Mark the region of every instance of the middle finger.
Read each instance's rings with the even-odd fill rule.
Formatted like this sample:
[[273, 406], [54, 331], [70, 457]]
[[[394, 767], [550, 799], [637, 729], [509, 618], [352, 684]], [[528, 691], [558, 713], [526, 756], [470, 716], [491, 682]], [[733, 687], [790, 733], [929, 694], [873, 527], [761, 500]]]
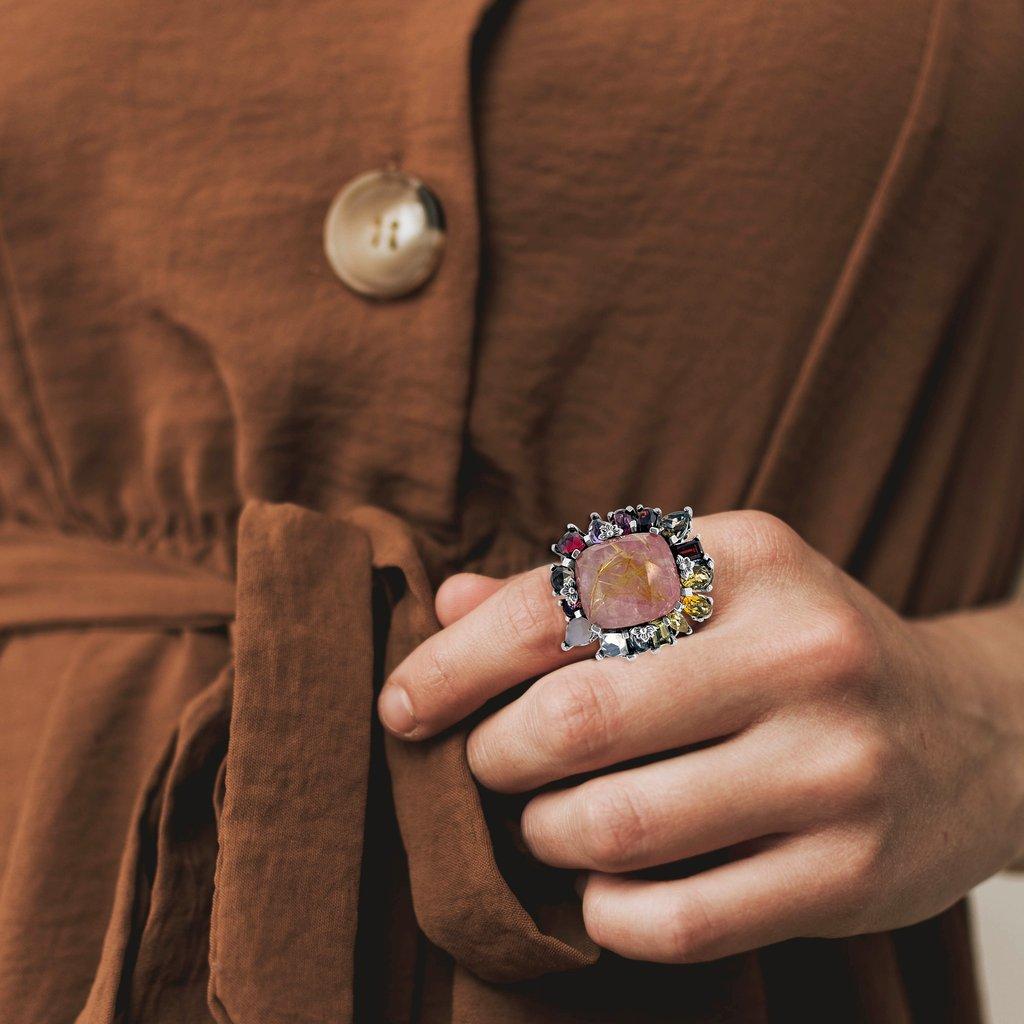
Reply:
[[487, 718], [469, 734], [467, 752], [470, 768], [483, 785], [500, 792], [522, 792], [559, 780], [635, 758], [730, 735], [753, 723], [769, 709], [772, 691], [766, 681], [775, 674], [766, 669], [771, 656], [748, 636], [738, 645], [733, 634], [740, 624], [706, 630], [652, 656], [629, 662], [620, 660], [586, 661], [563, 667], [538, 680], [524, 695]]

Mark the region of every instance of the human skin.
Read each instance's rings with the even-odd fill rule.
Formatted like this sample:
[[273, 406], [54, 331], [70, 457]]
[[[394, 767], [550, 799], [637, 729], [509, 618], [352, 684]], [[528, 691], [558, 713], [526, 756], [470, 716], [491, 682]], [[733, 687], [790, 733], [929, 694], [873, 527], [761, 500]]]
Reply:
[[[558, 780], [575, 780], [533, 796], [522, 815], [523, 839], [539, 861], [580, 872], [585, 925], [596, 943], [629, 958], [663, 962], [701, 962], [797, 936], [835, 937], [901, 927], [938, 913], [993, 873], [1024, 856], [1024, 605], [1012, 604], [921, 620], [903, 619], [773, 517], [759, 512], [732, 512], [702, 518], [696, 528], [717, 562], [715, 616], [689, 638], [633, 661], [592, 659], [593, 648], [560, 651], [565, 619], [551, 594], [546, 566], [503, 581], [465, 573], [446, 580], [435, 599], [442, 628], [397, 666], [382, 689], [378, 710], [387, 729], [408, 741], [422, 740], [453, 724], [510, 687], [537, 676], [526, 692], [480, 722], [467, 737], [469, 767], [481, 785], [502, 793], [527, 793]], [[721, 850], [712, 867], [651, 878], [637, 871]]]

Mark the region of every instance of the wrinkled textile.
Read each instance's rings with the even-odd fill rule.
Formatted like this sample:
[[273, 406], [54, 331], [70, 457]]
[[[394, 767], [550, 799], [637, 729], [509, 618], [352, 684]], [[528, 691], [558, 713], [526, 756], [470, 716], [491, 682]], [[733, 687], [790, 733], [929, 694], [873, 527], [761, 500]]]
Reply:
[[[948, 0], [795, 3], [413, 0], [236, 4], [0, 0], [0, 929], [0, 1019], [11, 1024], [414, 1022], [464, 1024], [679, 1022], [973, 1022], [979, 1019], [965, 906], [903, 931], [832, 941], [799, 940], [705, 966], [646, 965], [599, 953], [583, 932], [571, 876], [533, 863], [516, 835], [519, 801], [478, 791], [466, 768], [463, 726], [421, 746], [385, 740], [373, 716], [374, 695], [386, 671], [436, 628], [431, 595], [445, 575], [462, 568], [502, 575], [535, 565], [564, 520], [631, 501], [773, 511], [904, 613], [923, 614], [995, 600], [1009, 590], [1024, 544], [1024, 12], [1018, 3]], [[366, 302], [335, 281], [320, 251], [321, 220], [336, 190], [357, 173], [393, 165], [422, 177], [443, 202], [450, 237], [438, 277], [403, 301]]]

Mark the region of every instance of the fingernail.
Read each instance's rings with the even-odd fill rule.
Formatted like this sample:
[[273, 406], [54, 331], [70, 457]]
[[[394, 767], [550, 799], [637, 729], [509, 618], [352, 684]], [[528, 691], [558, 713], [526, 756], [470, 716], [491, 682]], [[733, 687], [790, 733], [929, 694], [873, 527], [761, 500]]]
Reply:
[[408, 695], [400, 686], [392, 684], [384, 687], [379, 700], [379, 714], [385, 726], [393, 732], [402, 735], [408, 735], [414, 731], [417, 724]]

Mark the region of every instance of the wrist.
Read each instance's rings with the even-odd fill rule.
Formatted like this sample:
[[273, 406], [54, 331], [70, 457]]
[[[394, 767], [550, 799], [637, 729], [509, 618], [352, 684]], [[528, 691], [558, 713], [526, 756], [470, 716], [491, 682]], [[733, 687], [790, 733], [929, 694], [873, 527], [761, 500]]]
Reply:
[[978, 765], [990, 783], [990, 791], [999, 791], [1005, 848], [1002, 866], [1024, 862], [1024, 604], [1016, 603], [956, 612], [910, 622], [911, 629], [919, 641], [940, 707], [953, 717], [961, 719], [965, 730], [976, 738]]

